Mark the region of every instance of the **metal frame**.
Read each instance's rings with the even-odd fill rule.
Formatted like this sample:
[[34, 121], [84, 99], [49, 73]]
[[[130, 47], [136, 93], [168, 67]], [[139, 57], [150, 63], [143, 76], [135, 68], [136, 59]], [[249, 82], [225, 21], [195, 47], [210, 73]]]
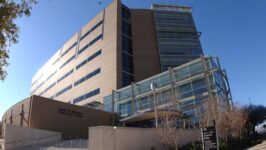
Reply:
[[[149, 108], [139, 111], [136, 112], [136, 102], [139, 98], [147, 96], [152, 95], [152, 91], [148, 91], [139, 95], [137, 94], [135, 90], [139, 91], [138, 90], [139, 84], [156, 78], [157, 77], [168, 74], [170, 78], [170, 84], [159, 88], [158, 89], [157, 91], [161, 92], [160, 94], [164, 91], [170, 91], [170, 101], [167, 102], [167, 106], [166, 104], [162, 104], [164, 108], [165, 107], [176, 109], [179, 102], [179, 100], [177, 100], [176, 95], [178, 91], [176, 91], [176, 86], [177, 86], [198, 78], [204, 78], [205, 80], [205, 84], [207, 88], [207, 93], [209, 93], [204, 96], [208, 95], [209, 96], [209, 100], [214, 100], [214, 96], [213, 93], [219, 92], [216, 90], [212, 90], [210, 84], [211, 82], [209, 78], [209, 75], [214, 75], [215, 72], [218, 72], [222, 77], [225, 83], [226, 95], [226, 100], [231, 102], [230, 103], [232, 104], [232, 98], [229, 84], [228, 79], [224, 70], [221, 70], [221, 68], [219, 60], [217, 57], [208, 57], [200, 56], [202, 57], [198, 59], [190, 62], [186, 64], [187, 66], [196, 62], [197, 62], [201, 63], [203, 67], [203, 71], [198, 73], [198, 74], [177, 80], [174, 79], [174, 70], [178, 70], [179, 67], [173, 68], [175, 69], [169, 68], [169, 70], [165, 73], [159, 74], [149, 78], [137, 83], [132, 83], [131, 85], [116, 91], [113, 90], [112, 95], [112, 112], [120, 111], [118, 107], [116, 111], [115, 110], [115, 105], [131, 101], [131, 106], [132, 110], [129, 115], [129, 117], [137, 113], [142, 112], [148, 111], [152, 109], [152, 106]], [[120, 93], [120, 91], [128, 89], [131, 88], [131, 94], [128, 98], [121, 100], [122, 101], [116, 99], [116, 98], [120, 99], [119, 94], [118, 97], [114, 97], [115, 92], [116, 93]], [[210, 66], [213, 59], [217, 63], [217, 67], [209, 69], [207, 65], [205, 59], [208, 58], [210, 59]], [[197, 107], [194, 101], [194, 110]], [[162, 108], [161, 104], [158, 108]], [[205, 104], [205, 101], [201, 102]]]

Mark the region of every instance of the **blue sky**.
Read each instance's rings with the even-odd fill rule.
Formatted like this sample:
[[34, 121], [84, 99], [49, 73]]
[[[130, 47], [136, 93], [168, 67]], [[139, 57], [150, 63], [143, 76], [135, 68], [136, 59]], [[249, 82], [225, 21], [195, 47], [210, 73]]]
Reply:
[[[205, 54], [219, 56], [223, 67], [227, 70], [234, 100], [243, 105], [249, 103], [249, 98], [252, 104], [261, 104], [266, 105], [266, 23], [266, 0], [233, 0], [143, 0], [123, 0], [124, 4], [131, 8], [149, 8], [152, 3], [160, 3], [185, 5], [193, 7], [193, 15], [198, 31], [202, 32], [201, 41]], [[31, 79], [40, 67], [75, 33], [99, 12], [113, 0], [101, 0], [102, 4], [99, 6], [99, 0], [40, 0], [39, 4], [35, 6], [30, 17], [26, 18], [18, 19], [17, 22], [20, 27], [20, 36], [19, 43], [11, 47], [10, 52], [10, 64], [8, 68], [8, 75], [5, 81], [0, 82], [0, 118], [8, 108], [29, 95]]]

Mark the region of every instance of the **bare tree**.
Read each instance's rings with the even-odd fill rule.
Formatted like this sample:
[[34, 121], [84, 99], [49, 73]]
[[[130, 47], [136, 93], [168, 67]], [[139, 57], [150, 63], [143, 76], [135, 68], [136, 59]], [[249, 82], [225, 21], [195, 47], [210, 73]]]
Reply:
[[230, 135], [234, 137], [239, 137], [244, 130], [247, 119], [247, 113], [240, 107], [236, 105], [233, 106], [235, 107], [231, 109], [226, 102], [214, 100], [209, 100], [203, 104], [203, 110], [200, 115], [199, 118], [201, 118], [201, 123], [202, 127], [210, 126], [213, 120], [217, 121], [216, 122], [219, 137], [225, 139], [227, 139], [228, 135]]
[[174, 113], [165, 112], [162, 112], [158, 113], [160, 117], [158, 119], [158, 125], [157, 132], [160, 143], [162, 144], [164, 148], [171, 150], [177, 150], [178, 148], [178, 142], [180, 135], [177, 134], [177, 122], [179, 117], [180, 119], [180, 116], [173, 112]]
[[158, 139], [159, 143], [163, 146], [164, 149], [169, 150], [176, 150], [180, 147], [190, 142], [194, 142], [199, 140], [200, 138], [200, 131], [198, 130], [191, 130], [180, 128], [178, 126], [178, 122], [180, 122], [183, 117], [183, 114], [179, 112], [169, 110], [167, 111], [159, 111], [158, 114], [158, 126], [156, 134], [157, 134]]
[[237, 106], [235, 106], [231, 111], [227, 111], [220, 113], [222, 114], [219, 120], [220, 120], [219, 126], [218, 126], [221, 133], [223, 133], [223, 137], [226, 138], [228, 134], [229, 134], [236, 138], [240, 137], [242, 132], [244, 131], [246, 122], [247, 122], [247, 113], [241, 108]]

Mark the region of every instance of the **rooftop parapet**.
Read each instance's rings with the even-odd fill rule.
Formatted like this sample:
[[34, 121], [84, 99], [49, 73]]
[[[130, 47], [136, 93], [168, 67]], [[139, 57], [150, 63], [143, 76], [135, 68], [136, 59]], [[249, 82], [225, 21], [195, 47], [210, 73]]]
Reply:
[[151, 7], [151, 9], [156, 10], [162, 10], [171, 11], [186, 12], [190, 12], [188, 13], [192, 12], [192, 8], [190, 7], [184, 6], [170, 5], [155, 4], [154, 3]]

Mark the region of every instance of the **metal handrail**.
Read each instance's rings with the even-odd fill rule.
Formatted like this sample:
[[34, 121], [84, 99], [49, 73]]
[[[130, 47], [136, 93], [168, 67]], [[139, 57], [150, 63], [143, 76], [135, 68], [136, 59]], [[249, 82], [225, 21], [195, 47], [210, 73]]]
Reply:
[[14, 141], [6, 143], [6, 144], [10, 144], [17, 143], [21, 141], [32, 140], [36, 141], [40, 141], [46, 139], [57, 136], [61, 135], [59, 134], [56, 134], [52, 135], [40, 138], [26, 138], [19, 140]]
[[84, 139], [84, 141], [80, 138], [76, 138], [69, 140], [61, 140], [63, 139], [52, 141], [48, 141], [43, 143], [42, 140], [44, 140], [55, 136], [57, 135], [53, 135], [43, 138], [26, 138], [22, 140], [19, 140], [15, 142], [9, 142], [9, 144], [15, 144], [14, 148], [11, 148], [15, 150], [17, 149], [21, 150], [25, 149], [29, 149], [29, 148], [45, 150], [45, 149], [50, 147], [65, 148], [87, 148], [88, 146], [87, 140]]

